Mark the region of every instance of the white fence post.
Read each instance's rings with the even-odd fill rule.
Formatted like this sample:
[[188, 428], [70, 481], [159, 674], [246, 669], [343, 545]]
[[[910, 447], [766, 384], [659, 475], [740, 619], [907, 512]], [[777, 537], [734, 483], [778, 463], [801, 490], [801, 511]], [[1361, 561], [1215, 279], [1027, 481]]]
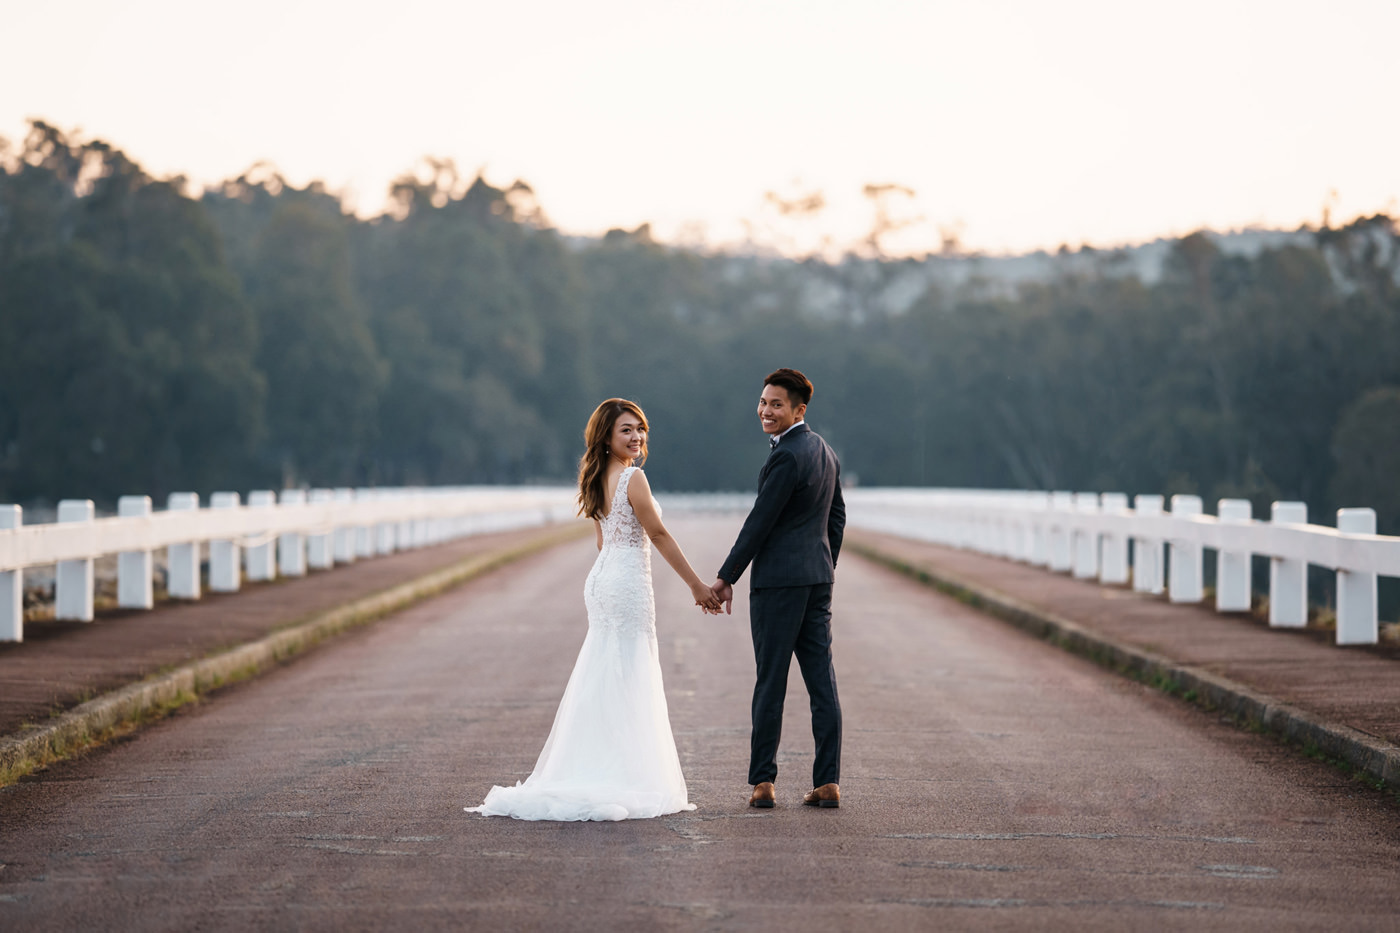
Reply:
[[[240, 564], [241, 547], [237, 541], [228, 539], [214, 539], [209, 542], [209, 587], [212, 592], [235, 592], [239, 590], [241, 581]], [[219, 511], [239, 509], [241, 498], [237, 492], [213, 492], [210, 501], [210, 509]]]
[[[1250, 552], [1228, 551], [1218, 548], [1216, 558], [1216, 610], [1221, 612], [1234, 611], [1249, 611], [1252, 601], [1251, 556]], [[1249, 524], [1252, 520], [1252, 503], [1247, 499], [1221, 499], [1218, 503], [1218, 520], [1223, 524]]]
[[1049, 539], [1048, 530], [1045, 519], [1050, 506], [1050, 495], [1042, 491], [1036, 491], [1030, 495], [1030, 513], [1029, 517], [1031, 541], [1029, 562], [1034, 566], [1047, 567], [1050, 561]]
[[[411, 545], [414, 549], [423, 547], [429, 544], [430, 531], [429, 526], [430, 520], [426, 518], [417, 518], [411, 521]], [[413, 492], [412, 498], [419, 499], [426, 498], [428, 494], [427, 490], [420, 489]]]
[[[148, 550], [122, 552], [118, 556], [118, 604], [120, 608], [149, 609], [154, 607], [153, 588], [153, 571], [152, 552]], [[127, 518], [148, 517], [152, 514], [152, 501], [148, 495], [122, 496], [118, 501], [118, 516]]]
[[[395, 534], [396, 524], [392, 522], [383, 522], [377, 526], [377, 553], [383, 555], [393, 554], [395, 548]], [[373, 497], [377, 502], [393, 497], [400, 497], [402, 493], [383, 489], [374, 491]], [[407, 545], [401, 540], [398, 545], [401, 549]]]
[[[1336, 579], [1337, 597], [1336, 626], [1336, 645], [1364, 644], [1375, 644], [1378, 640], [1377, 574], [1338, 570]], [[1337, 530], [1345, 533], [1374, 535], [1376, 531], [1376, 512], [1370, 508], [1343, 508], [1337, 512]]]
[[[409, 550], [415, 548], [416, 544], [415, 535], [416, 522], [410, 519], [405, 519], [395, 524], [395, 539], [398, 550]], [[402, 500], [411, 500], [418, 494], [416, 489], [400, 490], [395, 497]]]
[[[258, 542], [245, 548], [245, 566], [247, 578], [251, 581], [263, 581], [272, 579], [276, 576], [274, 549], [266, 529], [262, 529]], [[275, 494], [268, 490], [251, 491], [248, 500], [248, 509], [270, 510], [275, 507], [276, 499]]]
[[[1173, 540], [1170, 544], [1169, 584], [1168, 588], [1169, 600], [1174, 603], [1199, 603], [1203, 598], [1202, 561], [1202, 549], [1195, 541]], [[1202, 514], [1202, 501], [1198, 495], [1172, 495], [1171, 504], [1171, 516], [1188, 519]]]
[[[307, 535], [307, 563], [311, 569], [327, 569], [334, 565], [334, 556], [332, 548], [332, 529], [327, 528]], [[335, 497], [331, 489], [312, 489], [308, 498], [312, 504], [323, 505], [331, 503]]]
[[[355, 527], [356, 556], [360, 558], [369, 558], [377, 555], [377, 526], [370, 524]], [[372, 501], [374, 494], [374, 489], [361, 487], [356, 489], [354, 496], [356, 502], [367, 502]]]
[[[90, 558], [58, 562], [56, 566], [55, 587], [55, 618], [61, 620], [92, 621], [94, 617], [94, 561]], [[92, 522], [95, 516], [95, 507], [92, 500], [63, 500], [58, 504], [57, 519], [59, 523]]]
[[[300, 532], [288, 532], [280, 535], [278, 541], [279, 571], [281, 575], [291, 577], [304, 576], [306, 572], [306, 552], [304, 538]], [[302, 506], [306, 501], [306, 494], [304, 490], [296, 489], [283, 489], [280, 494], [280, 506]]]
[[[189, 599], [200, 599], [200, 559], [201, 545], [198, 540], [188, 543], [170, 544], [167, 551], [167, 591], [170, 598]], [[169, 494], [167, 505], [168, 511], [197, 511], [199, 507], [199, 494], [191, 492]]]
[[[1133, 544], [1133, 587], [1135, 591], [1158, 595], [1163, 592], [1163, 540], [1156, 538], [1135, 537]], [[1154, 517], [1163, 515], [1163, 496], [1156, 494], [1141, 494], [1134, 497], [1136, 515], [1147, 517]]]
[[[1128, 550], [1128, 536], [1114, 532], [1106, 532], [1101, 539], [1102, 554], [1099, 580], [1106, 584], [1127, 584], [1129, 577]], [[1101, 511], [1106, 514], [1122, 515], [1128, 512], [1128, 497], [1122, 493], [1103, 493], [1101, 497]]]
[[[1080, 579], [1092, 579], [1099, 575], [1099, 536], [1097, 532], [1086, 529], [1079, 529], [1074, 532], [1073, 576]], [[1101, 512], [1098, 493], [1074, 493], [1075, 511], [1080, 514], [1091, 515]]]
[[[19, 642], [23, 641], [23, 570], [16, 569], [11, 571], [0, 571], [0, 641]], [[22, 507], [18, 505], [0, 505], [0, 531], [20, 528], [22, 524]]]
[[[334, 548], [333, 558], [335, 562], [351, 564], [356, 558], [356, 537], [359, 529], [354, 526], [337, 526], [333, 534]], [[343, 487], [334, 489], [333, 499], [337, 504], [348, 505], [354, 501], [354, 493], [352, 489]]]
[[[1307, 621], [1307, 561], [1273, 557], [1270, 562], [1269, 621], [1270, 627], [1304, 627]], [[1283, 524], [1295, 524], [1302, 525], [1307, 523], [1307, 507], [1305, 503], [1274, 501], [1271, 507], [1271, 522], [1276, 525]]]
[[1074, 504], [1073, 494], [1068, 492], [1052, 492], [1051, 497], [1051, 515], [1049, 569], [1056, 572], [1066, 572], [1072, 570], [1073, 560], [1070, 536], [1067, 525], [1068, 520], [1065, 514], [1073, 510]]
[[1011, 517], [1011, 531], [1013, 538], [1014, 559], [1019, 562], [1027, 563], [1031, 561], [1034, 551], [1033, 517], [1029, 512], [1033, 508], [1031, 496], [1023, 496], [1020, 506]]

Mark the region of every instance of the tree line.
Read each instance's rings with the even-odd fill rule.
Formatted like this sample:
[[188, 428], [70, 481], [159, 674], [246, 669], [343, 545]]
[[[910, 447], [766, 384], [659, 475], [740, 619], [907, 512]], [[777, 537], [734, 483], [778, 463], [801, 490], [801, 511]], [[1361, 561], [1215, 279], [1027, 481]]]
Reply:
[[[385, 214], [361, 220], [320, 183], [297, 188], [264, 165], [194, 196], [181, 179], [154, 179], [119, 149], [36, 121], [25, 139], [0, 154], [0, 501], [27, 501], [260, 487], [571, 481], [588, 412], [609, 395], [636, 399], [652, 418], [652, 484], [664, 490], [748, 489], [767, 451], [752, 412], [763, 374], [784, 364], [804, 370], [818, 386], [808, 418], [839, 452], [848, 478], [858, 484], [1110, 490], [1248, 497], [1263, 516], [1271, 499], [1304, 499], [1321, 522], [1340, 504], [1377, 507], [1383, 530], [1400, 533], [1400, 232], [1393, 218], [1378, 214], [1251, 257], [1226, 254], [1203, 232], [1177, 240], [1161, 277], [1146, 282], [1110, 250], [1019, 288], [989, 277], [950, 287], [920, 273], [941, 259], [779, 259], [672, 248], [653, 241], [647, 228], [574, 238], [553, 229], [527, 183], [499, 188], [433, 160], [395, 182]], [[925, 281], [917, 297], [892, 308], [886, 298], [897, 282]]]

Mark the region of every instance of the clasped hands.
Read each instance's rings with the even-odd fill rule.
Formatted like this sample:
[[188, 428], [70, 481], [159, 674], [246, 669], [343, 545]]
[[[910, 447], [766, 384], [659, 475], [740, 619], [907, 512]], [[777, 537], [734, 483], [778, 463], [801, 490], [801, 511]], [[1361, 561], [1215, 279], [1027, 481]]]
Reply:
[[707, 587], [700, 583], [691, 588], [697, 604], [706, 614], [719, 614], [722, 607], [725, 614], [732, 614], [733, 589], [731, 584], [721, 579], [717, 578], [715, 583]]
[[722, 600], [711, 587], [697, 580], [691, 587], [693, 596], [696, 604], [705, 614], [719, 614], [722, 604]]

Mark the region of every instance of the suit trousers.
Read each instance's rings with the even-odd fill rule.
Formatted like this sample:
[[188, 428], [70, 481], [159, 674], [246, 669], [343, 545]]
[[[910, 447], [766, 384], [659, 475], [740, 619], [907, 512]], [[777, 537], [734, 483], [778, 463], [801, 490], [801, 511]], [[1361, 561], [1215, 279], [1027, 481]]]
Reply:
[[806, 586], [757, 588], [750, 591], [751, 632], [754, 646], [757, 675], [752, 704], [751, 756], [749, 778], [751, 784], [774, 781], [777, 775], [776, 756], [780, 739], [787, 683], [792, 657], [796, 657], [809, 694], [815, 750], [813, 787], [839, 782], [842, 721], [832, 658], [831, 609], [832, 583]]

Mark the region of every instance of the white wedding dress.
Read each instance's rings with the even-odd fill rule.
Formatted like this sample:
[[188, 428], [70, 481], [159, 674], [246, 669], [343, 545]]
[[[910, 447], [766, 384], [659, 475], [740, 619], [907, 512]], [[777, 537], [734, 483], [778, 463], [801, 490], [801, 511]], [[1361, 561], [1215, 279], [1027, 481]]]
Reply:
[[623, 470], [613, 495], [610, 512], [601, 522], [603, 543], [583, 589], [589, 628], [547, 739], [531, 775], [513, 787], [493, 786], [481, 805], [466, 811], [527, 820], [577, 821], [639, 819], [692, 810], [668, 718], [657, 645], [649, 541], [628, 500], [626, 490], [636, 466]]

